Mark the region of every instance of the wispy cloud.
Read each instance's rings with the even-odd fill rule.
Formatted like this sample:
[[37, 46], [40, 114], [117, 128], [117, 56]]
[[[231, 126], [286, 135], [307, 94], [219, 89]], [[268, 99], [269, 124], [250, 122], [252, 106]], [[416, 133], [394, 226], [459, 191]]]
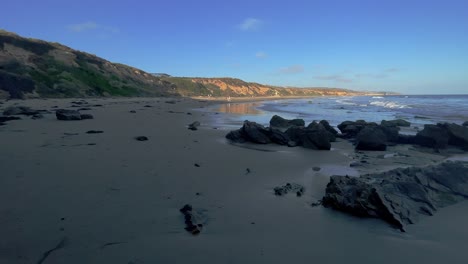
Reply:
[[293, 65], [288, 67], [282, 68], [278, 71], [281, 74], [295, 74], [304, 72], [304, 67], [301, 65]]
[[339, 82], [344, 83], [349, 83], [353, 82], [353, 80], [342, 75], [336, 74], [335, 75], [331, 75], [315, 76], [315, 79], [323, 80], [327, 80]]
[[260, 59], [264, 59], [268, 57], [268, 56], [269, 55], [264, 52], [260, 51], [256, 53], [255, 56], [255, 57]]
[[104, 31], [110, 33], [118, 33], [119, 29], [118, 28], [102, 25], [96, 23], [91, 21], [88, 22], [75, 24], [68, 25], [67, 27], [70, 31], [79, 33], [80, 32], [90, 31], [95, 30], [99, 30]]
[[401, 70], [398, 68], [387, 68], [389, 69], [385, 69], [384, 71], [390, 73], [398, 72]]
[[246, 18], [242, 23], [238, 25], [238, 28], [243, 31], [254, 31], [258, 30], [262, 27], [264, 23], [262, 20], [255, 18]]
[[371, 78], [380, 79], [388, 77], [388, 75], [383, 73], [375, 74], [368, 73], [364, 73], [362, 74], [355, 74], [354, 76], [357, 78]]

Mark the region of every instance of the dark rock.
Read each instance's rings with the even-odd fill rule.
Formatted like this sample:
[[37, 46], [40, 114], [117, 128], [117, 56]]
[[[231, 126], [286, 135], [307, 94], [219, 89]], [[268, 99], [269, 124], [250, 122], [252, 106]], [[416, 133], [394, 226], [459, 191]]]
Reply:
[[[388, 142], [392, 142], [397, 143], [399, 139], [399, 129], [401, 129], [397, 126], [385, 126], [379, 125], [381, 126], [375, 126], [379, 129], [384, 133]], [[369, 126], [372, 127], [376, 127], [374, 126]]]
[[296, 147], [297, 145], [298, 144], [294, 141], [288, 141], [287, 146], [290, 147]]
[[138, 136], [134, 138], [138, 141], [146, 141], [149, 139], [145, 136]]
[[[304, 136], [305, 132], [305, 130], [303, 127], [299, 127], [293, 126], [286, 130], [285, 134], [289, 137], [290, 141], [295, 143], [294, 147], [295, 146], [301, 146], [302, 144], [302, 140]], [[289, 146], [289, 141], [288, 144]]]
[[416, 141], [415, 140], [416, 137], [412, 135], [405, 135], [399, 134], [398, 137], [398, 139], [396, 143], [403, 144], [415, 144]]
[[185, 223], [186, 227], [184, 228], [185, 230], [193, 235], [198, 235], [201, 231], [202, 226], [203, 228], [203, 224], [199, 223], [197, 225], [195, 216], [193, 214], [193, 209], [191, 205], [187, 204], [180, 209], [180, 211], [184, 216]]
[[197, 163], [195, 163], [194, 165], [195, 167], [199, 167], [201, 166]]
[[329, 124], [329, 122], [325, 120], [322, 120], [318, 123], [321, 124], [327, 131], [336, 136], [338, 133], [338, 131]]
[[312, 170], [315, 171], [319, 171], [322, 169], [319, 167], [313, 167]]
[[34, 114], [31, 118], [35, 120], [37, 119], [41, 119], [45, 117], [43, 115], [38, 113], [39, 114]]
[[105, 133], [103, 131], [97, 130], [90, 130], [85, 133], [90, 134], [96, 134]]
[[316, 129], [305, 129], [305, 132], [301, 140], [302, 144], [303, 147], [312, 149], [323, 150], [329, 150], [331, 149], [330, 138], [330, 133], [324, 129], [318, 128]]
[[359, 150], [373, 150], [382, 151], [386, 150], [387, 144], [386, 146], [387, 137], [379, 127], [365, 127], [365, 128], [361, 130], [358, 134], [356, 138], [356, 149]]
[[345, 121], [338, 125], [338, 128], [342, 133], [345, 138], [352, 138], [356, 137], [359, 132], [365, 127], [370, 126], [377, 126], [377, 124], [372, 122], [367, 123], [366, 121], [362, 120], [358, 120], [356, 121]]
[[254, 122], [246, 121], [245, 121], [243, 126], [241, 130], [246, 139], [251, 142], [261, 144], [267, 144], [271, 142], [271, 141], [268, 135], [269, 135], [269, 130], [267, 129], [263, 126]]
[[176, 101], [170, 100], [166, 101], [165, 102], [165, 103], [170, 104], [176, 104]]
[[81, 114], [81, 118], [82, 120], [89, 119], [94, 119], [94, 116], [90, 114]]
[[153, 107], [154, 106], [148, 105], [144, 105], [144, 107], [149, 108]]
[[424, 129], [418, 132], [415, 138], [415, 143], [422, 146], [426, 147], [439, 149], [446, 148], [449, 142], [449, 135], [448, 131], [444, 128], [437, 125], [424, 124]]
[[21, 106], [10, 106], [4, 110], [3, 115], [7, 116], [12, 115], [34, 115], [40, 113], [40, 111], [38, 110], [34, 110], [29, 107]]
[[230, 131], [226, 136], [226, 138], [233, 142], [238, 143], [243, 143], [247, 141], [244, 134], [243, 134], [242, 130], [239, 129], [239, 130]]
[[305, 123], [303, 119], [293, 119], [291, 120], [285, 119], [277, 115], [274, 115], [271, 119], [269, 123], [270, 123], [270, 127], [274, 128], [285, 129], [286, 129], [293, 126], [305, 126]]
[[83, 107], [85, 108], [79, 108], [78, 111], [85, 111], [92, 110], [92, 109], [88, 107]]
[[449, 139], [448, 144], [454, 146], [459, 147], [463, 149], [468, 150], [468, 127], [464, 126], [462, 126], [452, 123], [453, 124], [446, 123], [444, 124], [438, 124], [438, 126], [443, 128], [447, 131], [449, 136]]
[[79, 111], [73, 110], [69, 110], [61, 109], [56, 111], [56, 118], [59, 120], [69, 121], [74, 120], [81, 120], [82, 118], [82, 116]]
[[280, 196], [286, 195], [288, 193], [295, 193], [299, 198], [303, 194], [305, 190], [303, 186], [299, 184], [293, 183], [286, 183], [286, 184], [282, 186], [276, 187], [273, 190], [275, 195]]
[[468, 125], [468, 121], [466, 121], [461, 125], [467, 127]]
[[188, 125], [188, 129], [193, 130], [197, 130], [198, 128], [199, 125], [200, 127], [200, 122], [196, 121]]
[[287, 145], [290, 140], [286, 133], [284, 133], [277, 129], [271, 128], [270, 129], [270, 134], [269, 136], [271, 141], [277, 144], [282, 145]]
[[132, 113], [136, 113], [136, 111], [135, 110], [131, 110], [128, 112]]
[[0, 122], [5, 122], [15, 120], [21, 120], [21, 118], [20, 117], [10, 116], [0, 116]]
[[410, 127], [411, 125], [411, 123], [405, 120], [401, 119], [398, 119], [394, 120], [389, 120], [391, 121], [382, 120], [381, 123], [382, 126], [393, 126]]
[[332, 176], [327, 186], [325, 196], [322, 201], [325, 207], [329, 207], [361, 217], [367, 217], [380, 218], [404, 231], [404, 225], [416, 223], [422, 216], [432, 216], [438, 209], [468, 198], [468, 162], [446, 162], [437, 165], [420, 168], [401, 168], [382, 173], [365, 175], [359, 177], [339, 176]]

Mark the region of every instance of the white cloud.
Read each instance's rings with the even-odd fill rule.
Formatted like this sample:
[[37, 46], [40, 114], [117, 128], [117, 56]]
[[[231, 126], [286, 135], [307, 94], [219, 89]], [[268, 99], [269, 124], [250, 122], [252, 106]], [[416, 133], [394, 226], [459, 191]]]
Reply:
[[268, 56], [269, 55], [264, 52], [260, 51], [256, 53], [255, 56], [255, 57], [260, 59], [264, 59], [268, 57]]
[[280, 74], [295, 74], [304, 72], [304, 67], [301, 65], [293, 65], [288, 67], [282, 68], [279, 71]]
[[94, 30], [99, 30], [112, 33], [118, 33], [119, 31], [119, 29], [118, 28], [101, 25], [91, 21], [83, 23], [75, 24], [73, 24], [66, 27], [71, 31], [76, 32], [82, 32]]
[[253, 18], [247, 18], [237, 27], [243, 31], [254, 31], [260, 29], [263, 24], [263, 21], [259, 19]]

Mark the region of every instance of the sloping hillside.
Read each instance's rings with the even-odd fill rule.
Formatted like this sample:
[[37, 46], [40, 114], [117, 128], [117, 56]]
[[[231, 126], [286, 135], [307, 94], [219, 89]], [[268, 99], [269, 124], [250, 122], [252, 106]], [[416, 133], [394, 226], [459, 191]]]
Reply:
[[314, 88], [287, 88], [251, 83], [232, 78], [203, 78], [173, 77], [164, 73], [151, 74], [129, 66], [111, 62], [88, 53], [75, 50], [60, 44], [36, 39], [24, 38], [14, 33], [0, 30], [0, 98], [57, 97], [85, 97], [120, 96], [130, 97], [137, 96], [193, 96], [232, 97], [281, 96], [354, 95], [363, 93], [342, 89]]
[[19, 98], [24, 96], [59, 97], [104, 96], [155, 96], [178, 95], [170, 83], [138, 69], [124, 65], [113, 63], [88, 53], [78, 51], [62, 45], [34, 39], [28, 39], [6, 31], [0, 31], [0, 88], [5, 96], [7, 92], [11, 98]]

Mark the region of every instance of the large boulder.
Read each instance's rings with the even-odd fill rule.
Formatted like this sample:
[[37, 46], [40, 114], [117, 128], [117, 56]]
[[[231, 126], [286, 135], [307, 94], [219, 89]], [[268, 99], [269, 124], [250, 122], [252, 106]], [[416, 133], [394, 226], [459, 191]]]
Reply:
[[231, 131], [226, 135], [226, 138], [233, 142], [238, 143], [243, 143], [247, 141], [245, 136], [241, 129], [237, 130]]
[[261, 144], [267, 144], [271, 142], [271, 141], [269, 137], [269, 130], [263, 126], [255, 122], [245, 121], [242, 128], [241, 129], [246, 138], [251, 142]]
[[269, 136], [270, 140], [274, 143], [281, 145], [287, 145], [290, 140], [290, 139], [287, 134], [277, 129], [271, 128], [270, 127]]
[[275, 115], [271, 118], [270, 123], [270, 127], [280, 129], [288, 129], [289, 127], [296, 126], [305, 126], [305, 123], [303, 119], [293, 119], [291, 120], [285, 119], [277, 115]]
[[305, 129], [302, 127], [290, 127], [290, 128], [286, 130], [285, 134], [288, 136], [291, 141], [295, 143], [295, 146], [301, 146], [302, 144], [302, 140], [304, 136], [305, 132]]
[[79, 111], [73, 110], [69, 110], [61, 109], [56, 111], [56, 118], [59, 120], [69, 121], [78, 120], [82, 120], [82, 117]]
[[387, 146], [386, 141], [387, 143], [387, 138], [385, 134], [380, 127], [376, 126], [369, 126], [361, 130], [356, 137], [356, 149], [359, 150], [385, 151]]
[[441, 164], [420, 168], [401, 168], [382, 173], [365, 175], [359, 177], [339, 176], [332, 176], [327, 186], [325, 195], [322, 201], [323, 206], [332, 208], [362, 217], [380, 218], [404, 231], [405, 225], [418, 222], [421, 216], [431, 216], [440, 208], [454, 204], [468, 197], [468, 162], [446, 162]]
[[449, 135], [448, 131], [444, 128], [437, 125], [428, 124], [424, 125], [424, 129], [418, 132], [415, 138], [415, 143], [422, 146], [426, 147], [439, 149], [446, 148], [449, 142]]
[[412, 124], [411, 123], [405, 120], [401, 119], [398, 119], [394, 120], [389, 120], [391, 121], [382, 120], [381, 123], [382, 126], [395, 126], [408, 127]]
[[338, 133], [338, 131], [329, 124], [329, 122], [325, 120], [322, 120], [318, 123], [321, 124], [327, 131], [336, 136]]
[[329, 150], [331, 149], [330, 138], [331, 133], [328, 132], [323, 126], [319, 125], [318, 125], [314, 127], [309, 127], [306, 129], [304, 129], [304, 133], [301, 136], [300, 142], [301, 142], [303, 147], [312, 149], [323, 150]]
[[459, 147], [463, 149], [468, 150], [468, 127], [464, 126], [461, 126], [453, 123], [451, 124], [446, 123], [444, 124], [439, 124], [440, 127], [445, 128], [448, 133], [449, 137], [449, 139], [448, 144], [454, 146]]
[[338, 128], [342, 133], [345, 138], [352, 138], [356, 137], [359, 132], [364, 128], [368, 126], [377, 126], [377, 124], [373, 122], [367, 122], [363, 120], [359, 120], [355, 121], [345, 121], [338, 125]]
[[[330, 142], [335, 142], [336, 140], [337, 131], [335, 130], [330, 126], [327, 121], [323, 120], [322, 121], [319, 123], [315, 122], [315, 121], [309, 124], [306, 128], [310, 130], [322, 130], [326, 131], [327, 134]], [[327, 129], [326, 125], [328, 125], [329, 128], [333, 129], [331, 130]], [[334, 130], [335, 132], [336, 132], [336, 133], [331, 132]], [[326, 121], [325, 125], [324, 124]]]

